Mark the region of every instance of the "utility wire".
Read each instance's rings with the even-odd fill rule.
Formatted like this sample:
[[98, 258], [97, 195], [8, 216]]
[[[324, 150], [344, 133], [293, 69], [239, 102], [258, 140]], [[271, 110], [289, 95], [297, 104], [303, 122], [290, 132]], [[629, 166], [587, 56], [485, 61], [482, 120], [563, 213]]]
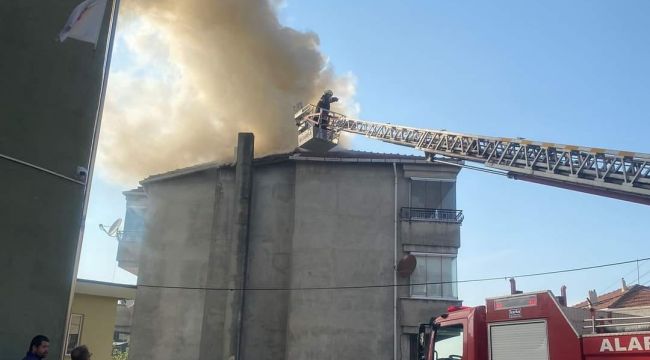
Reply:
[[[618, 285], [619, 284], [620, 284], [621, 279], [616, 280], [606, 287], [599, 293], [603, 294], [609, 292], [613, 287]], [[621, 278], [625, 278], [629, 275], [633, 273], [637, 272], [637, 265], [635, 265], [633, 269], [623, 275]], [[650, 273], [650, 271], [647, 272], [640, 276], [640, 278], [643, 278], [646, 274]]]
[[645, 282], [642, 284], [641, 285], [647, 286], [645, 285], [650, 285], [650, 280], [646, 282]]
[[161, 285], [139, 284], [136, 286], [146, 288], [160, 288], [171, 289], [194, 290], [231, 291], [303, 291], [326, 290], [372, 289], [377, 288], [408, 287], [412, 286], [452, 284], [465, 283], [483, 282], [508, 279], [509, 278], [522, 278], [543, 276], [564, 273], [575, 272], [616, 266], [643, 261], [650, 260], [650, 257], [646, 258], [583, 267], [543, 272], [532, 273], [509, 276], [491, 277], [452, 281], [399, 284], [383, 284], [336, 286], [293, 287], [266, 287], [244, 288], [210, 287], [201, 287], [179, 286]]
[[644, 279], [649, 273], [650, 275], [650, 270], [647, 271], [643, 273], [639, 276], [639, 284], [641, 283], [641, 279]]

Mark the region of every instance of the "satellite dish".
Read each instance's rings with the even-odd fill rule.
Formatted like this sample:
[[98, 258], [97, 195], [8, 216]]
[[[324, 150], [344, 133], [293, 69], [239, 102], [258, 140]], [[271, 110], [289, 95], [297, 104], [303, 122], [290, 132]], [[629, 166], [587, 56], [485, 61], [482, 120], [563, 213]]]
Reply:
[[411, 275], [415, 269], [417, 264], [416, 257], [410, 254], [407, 254], [399, 261], [396, 270], [401, 277], [407, 277]]
[[122, 219], [118, 217], [108, 229], [103, 225], [101, 224], [99, 225], [100, 229], [106, 233], [108, 235], [112, 237], [116, 236], [117, 233], [122, 223]]

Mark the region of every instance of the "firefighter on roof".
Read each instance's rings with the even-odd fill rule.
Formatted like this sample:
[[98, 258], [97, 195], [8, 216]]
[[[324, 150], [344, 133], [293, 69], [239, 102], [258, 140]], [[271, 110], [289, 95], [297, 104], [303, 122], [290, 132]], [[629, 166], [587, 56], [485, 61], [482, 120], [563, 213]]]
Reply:
[[333, 90], [326, 90], [320, 99], [316, 106], [316, 111], [320, 114], [319, 118], [320, 128], [326, 129], [328, 124], [330, 107], [331, 103], [338, 101], [338, 98], [333, 96]]

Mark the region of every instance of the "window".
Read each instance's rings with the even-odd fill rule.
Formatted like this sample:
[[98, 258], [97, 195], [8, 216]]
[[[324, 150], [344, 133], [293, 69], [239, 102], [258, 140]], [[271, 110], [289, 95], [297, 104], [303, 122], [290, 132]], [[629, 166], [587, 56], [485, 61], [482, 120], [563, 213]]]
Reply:
[[435, 350], [438, 359], [462, 359], [463, 355], [463, 329], [462, 325], [443, 326], [436, 330], [435, 341]]
[[83, 321], [83, 315], [79, 314], [71, 314], [70, 320], [69, 322], [67, 340], [66, 353], [68, 356], [75, 347], [79, 346]]
[[146, 207], [141, 206], [131, 205], [126, 208], [125, 223], [124, 230], [128, 232], [142, 232], [145, 228], [145, 215]]
[[126, 332], [118, 331], [114, 331], [114, 335], [113, 340], [115, 342], [129, 342], [130, 338], [130, 333]]
[[455, 192], [455, 182], [446, 180], [422, 179], [411, 179], [411, 187], [410, 208], [417, 208], [442, 209], [456, 209]]
[[417, 261], [416, 267], [410, 278], [411, 287], [411, 296], [417, 297], [438, 298], [457, 298], [456, 269], [456, 259], [455, 255], [428, 254], [414, 254]]

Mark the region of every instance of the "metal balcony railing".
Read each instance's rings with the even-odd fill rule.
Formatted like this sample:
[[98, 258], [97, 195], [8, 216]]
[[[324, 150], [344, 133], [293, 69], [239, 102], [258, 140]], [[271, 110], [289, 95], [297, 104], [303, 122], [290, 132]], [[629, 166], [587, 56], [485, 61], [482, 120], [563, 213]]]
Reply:
[[593, 317], [590, 319], [584, 319], [585, 326], [582, 327], [585, 329], [591, 329], [593, 333], [606, 332], [604, 333], [639, 331], [650, 331], [650, 316], [621, 316], [617, 317], [597, 318]]
[[401, 220], [413, 221], [440, 222], [462, 224], [464, 217], [462, 210], [444, 209], [420, 208], [403, 207], [401, 210]]

